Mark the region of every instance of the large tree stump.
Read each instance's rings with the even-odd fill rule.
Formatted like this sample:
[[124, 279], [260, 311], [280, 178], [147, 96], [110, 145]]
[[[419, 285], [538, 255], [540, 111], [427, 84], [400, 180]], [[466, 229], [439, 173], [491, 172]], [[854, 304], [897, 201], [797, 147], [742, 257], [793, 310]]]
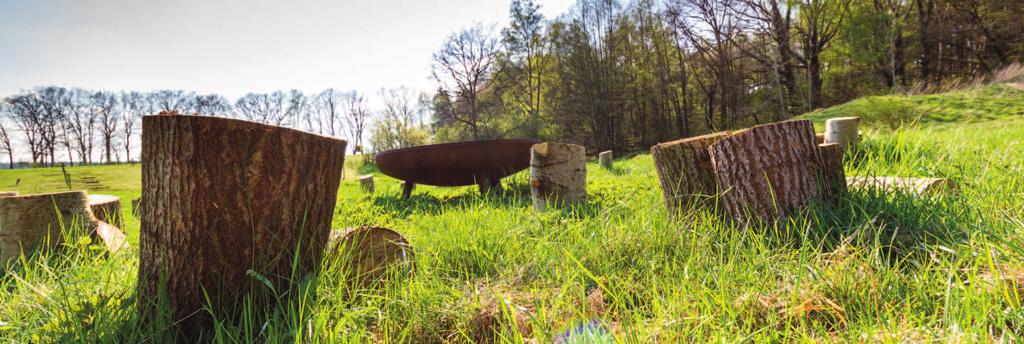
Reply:
[[857, 188], [861, 189], [876, 188], [886, 192], [905, 192], [916, 195], [942, 194], [956, 191], [959, 189], [955, 182], [942, 178], [923, 178], [901, 177], [854, 176], [846, 178], [846, 182], [850, 188]]
[[97, 219], [120, 228], [123, 227], [123, 221], [120, 203], [120, 198], [115, 196], [109, 195], [90, 194], [88, 197], [89, 206], [92, 212]]
[[388, 270], [398, 265], [411, 263], [413, 251], [410, 244], [401, 234], [389, 229], [377, 227], [359, 227], [345, 230], [335, 230], [331, 232], [331, 237], [327, 246], [327, 253], [331, 260], [345, 264], [345, 269], [350, 283], [356, 287], [369, 287], [384, 280]]
[[364, 175], [359, 177], [360, 186], [363, 191], [372, 194], [375, 192], [374, 176], [372, 174], [368, 175]]
[[579, 145], [560, 143], [547, 142], [533, 145], [531, 149], [530, 172], [531, 193], [534, 206], [537, 210], [546, 210], [548, 202], [577, 202], [586, 200], [586, 163], [585, 148]]
[[822, 182], [824, 187], [828, 189], [828, 195], [837, 196], [846, 192], [846, 180], [843, 168], [843, 152], [838, 144], [820, 144], [819, 147], [822, 157]]
[[699, 206], [714, 198], [717, 187], [708, 149], [714, 143], [729, 136], [731, 132], [721, 132], [657, 144], [651, 148], [651, 152], [659, 179], [664, 201], [671, 214], [693, 207]]
[[[289, 277], [301, 278], [305, 273], [316, 271], [328, 237], [343, 165], [345, 141], [285, 128], [232, 119], [196, 116], [147, 116], [143, 118], [142, 153], [142, 203], [140, 236], [139, 309], [144, 318], [152, 317], [159, 291], [165, 292], [173, 318], [187, 336], [194, 336], [210, 324], [203, 311], [205, 293], [217, 304], [231, 305], [247, 292], [253, 279], [246, 274], [250, 270], [264, 277], [279, 291], [287, 290]], [[294, 257], [297, 269], [292, 269]]]
[[613, 168], [613, 152], [609, 150], [599, 153], [598, 158], [599, 156], [599, 165], [603, 168], [609, 170]]
[[726, 213], [740, 222], [749, 223], [755, 220], [771, 220], [787, 215], [817, 199], [829, 198], [828, 189], [820, 187], [823, 165], [821, 152], [816, 141], [812, 123], [804, 120], [762, 125], [736, 132], [710, 146], [710, 155], [716, 178], [723, 193], [720, 200]]
[[39, 247], [54, 247], [63, 243], [65, 231], [81, 230], [82, 234], [93, 233], [97, 226], [97, 221], [88, 207], [87, 195], [85, 191], [72, 191], [66, 192], [20, 196], [0, 197], [0, 262], [5, 262], [18, 257], [23, 250], [27, 253]]
[[859, 117], [842, 117], [840, 118], [834, 118], [826, 120], [825, 125], [826, 129], [824, 137], [824, 143], [834, 143], [839, 145], [841, 150], [845, 151], [851, 146], [855, 145], [860, 142], [859, 124], [860, 120]]

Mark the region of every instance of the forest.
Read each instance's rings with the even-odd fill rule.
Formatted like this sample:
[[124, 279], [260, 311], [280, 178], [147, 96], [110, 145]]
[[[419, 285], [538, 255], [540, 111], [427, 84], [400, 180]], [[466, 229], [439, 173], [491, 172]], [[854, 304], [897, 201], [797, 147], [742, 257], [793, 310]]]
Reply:
[[348, 139], [354, 152], [372, 152], [422, 144], [496, 138], [534, 138], [582, 144], [592, 153], [600, 150], [639, 151], [668, 140], [780, 120], [868, 95], [897, 93], [920, 94], [952, 89], [1019, 61], [1024, 50], [1024, 2], [1017, 0], [712, 0], [578, 0], [568, 12], [546, 19], [534, 0], [512, 0], [507, 23], [474, 25], [452, 33], [433, 55], [429, 76], [437, 87], [428, 93], [402, 86], [372, 93], [331, 89], [310, 93], [294, 90], [247, 94], [232, 101], [221, 95], [178, 90], [90, 90], [60, 86], [42, 86], [4, 97], [0, 107], [0, 151], [12, 167], [17, 160], [28, 159], [32, 165], [121, 162], [137, 159], [141, 116], [159, 113], [225, 116], [295, 128]]

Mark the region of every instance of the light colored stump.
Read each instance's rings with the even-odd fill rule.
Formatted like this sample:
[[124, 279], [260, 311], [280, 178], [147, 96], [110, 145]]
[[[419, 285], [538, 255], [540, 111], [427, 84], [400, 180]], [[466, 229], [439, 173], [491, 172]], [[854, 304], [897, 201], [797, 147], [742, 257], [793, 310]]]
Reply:
[[106, 222], [119, 228], [123, 227], [123, 221], [120, 203], [120, 198], [115, 196], [109, 195], [90, 194], [88, 197], [89, 206], [93, 214], [98, 220]]
[[824, 187], [828, 189], [828, 195], [837, 196], [847, 192], [845, 173], [843, 169], [843, 152], [838, 144], [819, 144], [819, 148], [822, 156], [822, 182]]
[[826, 120], [825, 124], [826, 130], [825, 132], [824, 143], [835, 143], [839, 145], [841, 150], [845, 151], [850, 147], [858, 144], [860, 140], [859, 125], [860, 121], [859, 117], [842, 117], [840, 118], [834, 118]]
[[18, 192], [14, 191], [0, 191], [0, 197], [5, 197], [18, 196], [19, 194]]
[[577, 202], [586, 200], [586, 163], [585, 148], [579, 145], [560, 143], [546, 142], [531, 146], [530, 172], [531, 194], [534, 206], [538, 210], [545, 210], [549, 202]]
[[264, 293], [268, 287], [249, 289], [254, 283], [253, 273], [260, 275], [277, 290], [286, 290], [289, 277], [299, 278], [317, 270], [329, 235], [343, 164], [345, 141], [285, 128], [226, 118], [177, 115], [179, 116], [144, 116], [142, 128], [142, 201], [141, 208], [139, 286], [137, 301], [142, 319], [154, 318], [160, 291], [165, 291], [171, 317], [185, 336], [191, 338], [210, 327], [211, 322], [203, 308], [207, 297], [215, 302], [214, 307], [234, 304], [247, 292]]
[[99, 239], [110, 252], [117, 252], [128, 247], [127, 236], [117, 227], [102, 221], [98, 221], [96, 229], [92, 237]]
[[87, 205], [87, 196], [85, 190], [56, 193], [6, 197], [0, 198], [0, 261], [5, 262], [18, 257], [23, 250], [27, 254], [38, 248], [55, 247], [63, 243], [65, 231], [80, 230], [82, 234], [91, 233], [97, 228], [97, 221]]
[[360, 186], [363, 191], [372, 194], [375, 192], [375, 188], [374, 179], [373, 175], [364, 175], [359, 177]]
[[356, 287], [369, 287], [383, 281], [388, 270], [403, 264], [408, 268], [412, 260], [412, 248], [406, 239], [398, 233], [390, 229], [375, 227], [361, 227], [344, 230], [335, 230], [331, 232], [331, 236], [327, 248], [327, 259], [346, 264], [347, 279]]
[[605, 151], [600, 153], [599, 154], [599, 165], [603, 168], [609, 170], [613, 168], [613, 151]]
[[708, 150], [711, 145], [720, 140], [729, 136], [728, 131], [657, 144], [650, 149], [655, 165], [666, 206], [672, 214], [688, 208], [702, 205], [712, 200], [717, 192], [715, 177]]
[[942, 178], [927, 178], [893, 177], [853, 176], [845, 178], [847, 185], [851, 188], [877, 188], [887, 192], [894, 192], [899, 191], [906, 192], [917, 195], [942, 194], [954, 192], [960, 189], [957, 184], [949, 180]]
[[823, 165], [821, 152], [816, 141], [812, 123], [806, 120], [798, 120], [762, 125], [736, 132], [711, 145], [709, 150], [716, 179], [723, 193], [720, 199], [723, 208], [730, 217], [742, 223], [751, 223], [759, 220], [769, 221], [794, 213], [816, 199], [830, 199], [827, 189], [820, 187], [821, 171]]

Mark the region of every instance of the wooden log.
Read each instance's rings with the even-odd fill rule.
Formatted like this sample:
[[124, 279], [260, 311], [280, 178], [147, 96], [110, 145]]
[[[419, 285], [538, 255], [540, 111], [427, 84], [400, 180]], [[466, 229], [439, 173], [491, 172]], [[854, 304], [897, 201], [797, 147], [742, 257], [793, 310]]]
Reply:
[[545, 210], [550, 202], [578, 202], [586, 200], [586, 163], [585, 148], [579, 145], [549, 142], [533, 145], [531, 149], [530, 172], [531, 194], [535, 210]]
[[347, 279], [356, 287], [370, 287], [383, 281], [388, 270], [398, 265], [412, 263], [413, 248], [402, 235], [390, 229], [364, 226], [345, 230], [335, 230], [331, 232], [331, 237], [327, 246], [327, 259], [346, 264]]
[[609, 150], [599, 153], [599, 165], [603, 168], [609, 170], [613, 168], [613, 152]]
[[7, 262], [19, 256], [23, 250], [27, 254], [38, 248], [55, 247], [63, 243], [65, 231], [79, 231], [83, 234], [92, 233], [97, 228], [97, 221], [88, 207], [87, 195], [85, 191], [71, 191], [65, 192], [20, 196], [0, 197], [0, 262]]
[[826, 120], [825, 124], [826, 128], [824, 140], [824, 143], [835, 143], [839, 145], [841, 150], [845, 151], [850, 147], [859, 143], [860, 139], [859, 127], [860, 117], [842, 117], [840, 118], [834, 118]]
[[671, 214], [693, 207], [704, 205], [711, 201], [717, 193], [717, 187], [708, 149], [714, 143], [729, 136], [730, 132], [720, 132], [712, 134], [688, 138], [656, 145], [651, 148], [651, 152], [659, 179], [664, 201]]
[[839, 145], [834, 144], [819, 144], [819, 148], [822, 156], [822, 174], [821, 174], [823, 186], [828, 189], [827, 195], [837, 196], [846, 192], [846, 180], [843, 168], [843, 152]]
[[722, 193], [720, 200], [723, 208], [730, 217], [742, 223], [751, 223], [759, 220], [770, 221], [797, 211], [816, 199], [828, 199], [827, 189], [820, 187], [822, 160], [821, 152], [816, 142], [812, 122], [805, 120], [799, 120], [762, 125], [740, 131], [711, 145], [709, 149], [713, 168]]
[[123, 221], [120, 203], [120, 198], [115, 196], [109, 195], [89, 194], [88, 197], [89, 206], [95, 217], [99, 220], [115, 226], [116, 227], [123, 227]]
[[14, 191], [0, 191], [0, 197], [5, 197], [18, 196], [19, 194], [18, 192]]
[[[231, 305], [247, 292], [262, 293], [269, 288], [248, 289], [253, 279], [249, 274], [259, 274], [278, 290], [286, 290], [289, 278], [299, 278], [316, 270], [328, 238], [344, 161], [345, 141], [285, 128], [226, 118], [180, 116], [145, 116], [142, 127], [142, 193], [140, 239], [140, 259], [137, 300], [142, 319], [152, 319], [161, 292], [165, 293], [172, 318], [187, 337], [193, 337], [211, 324], [203, 308], [206, 294], [216, 307]], [[273, 300], [257, 296], [257, 300]]]
[[877, 188], [887, 192], [906, 192], [917, 195], [941, 194], [954, 192], [959, 190], [958, 184], [950, 180], [942, 178], [923, 178], [901, 177], [852, 176], [846, 178], [847, 185], [851, 188], [865, 189], [868, 188]]
[[368, 175], [364, 175], [359, 177], [360, 186], [363, 191], [372, 194], [375, 192], [374, 176], [372, 174]]

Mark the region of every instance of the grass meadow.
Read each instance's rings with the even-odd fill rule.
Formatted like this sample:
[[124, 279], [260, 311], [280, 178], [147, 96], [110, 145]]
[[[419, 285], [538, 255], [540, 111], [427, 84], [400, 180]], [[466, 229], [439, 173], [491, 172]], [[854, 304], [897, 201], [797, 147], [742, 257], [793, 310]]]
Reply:
[[[375, 172], [361, 157], [351, 157], [339, 191], [333, 228], [374, 225], [395, 229], [406, 237], [415, 249], [414, 267], [373, 288], [353, 289], [342, 277], [345, 262], [328, 260], [317, 274], [295, 281], [291, 289], [275, 291], [286, 301], [271, 309], [244, 307], [235, 314], [213, 314], [217, 324], [207, 340], [226, 343], [265, 342], [457, 342], [609, 342], [961, 342], [1014, 341], [1024, 330], [1024, 123], [1017, 89], [994, 86], [979, 90], [961, 91], [941, 96], [887, 96], [895, 111], [862, 101], [805, 115], [818, 121], [828, 116], [857, 115], [865, 117], [864, 143], [845, 157], [846, 175], [890, 175], [949, 178], [958, 184], [959, 192], [927, 196], [854, 189], [836, 205], [818, 205], [800, 215], [767, 226], [745, 227], [723, 220], [710, 211], [696, 210], [670, 216], [664, 207], [650, 154], [617, 158], [614, 170], [601, 170], [594, 161], [588, 164], [588, 202], [538, 213], [531, 208], [526, 172], [505, 179], [503, 192], [481, 197], [475, 187], [447, 188], [418, 187], [410, 200], [401, 200], [398, 182], [377, 173], [377, 192], [371, 196], [361, 192], [355, 174]], [[134, 297], [138, 260], [138, 221], [130, 217], [130, 200], [140, 195], [140, 165], [69, 167], [73, 188], [121, 196], [132, 249], [108, 256], [85, 241], [70, 241], [68, 249], [27, 255], [0, 274], [0, 337], [6, 342], [169, 342], [175, 338], [167, 323], [139, 321]], [[0, 171], [0, 189], [29, 193], [67, 190], [60, 168]], [[962, 112], [956, 107], [958, 97], [983, 103]], [[886, 111], [901, 116], [910, 111], [914, 118], [884, 118]]]

